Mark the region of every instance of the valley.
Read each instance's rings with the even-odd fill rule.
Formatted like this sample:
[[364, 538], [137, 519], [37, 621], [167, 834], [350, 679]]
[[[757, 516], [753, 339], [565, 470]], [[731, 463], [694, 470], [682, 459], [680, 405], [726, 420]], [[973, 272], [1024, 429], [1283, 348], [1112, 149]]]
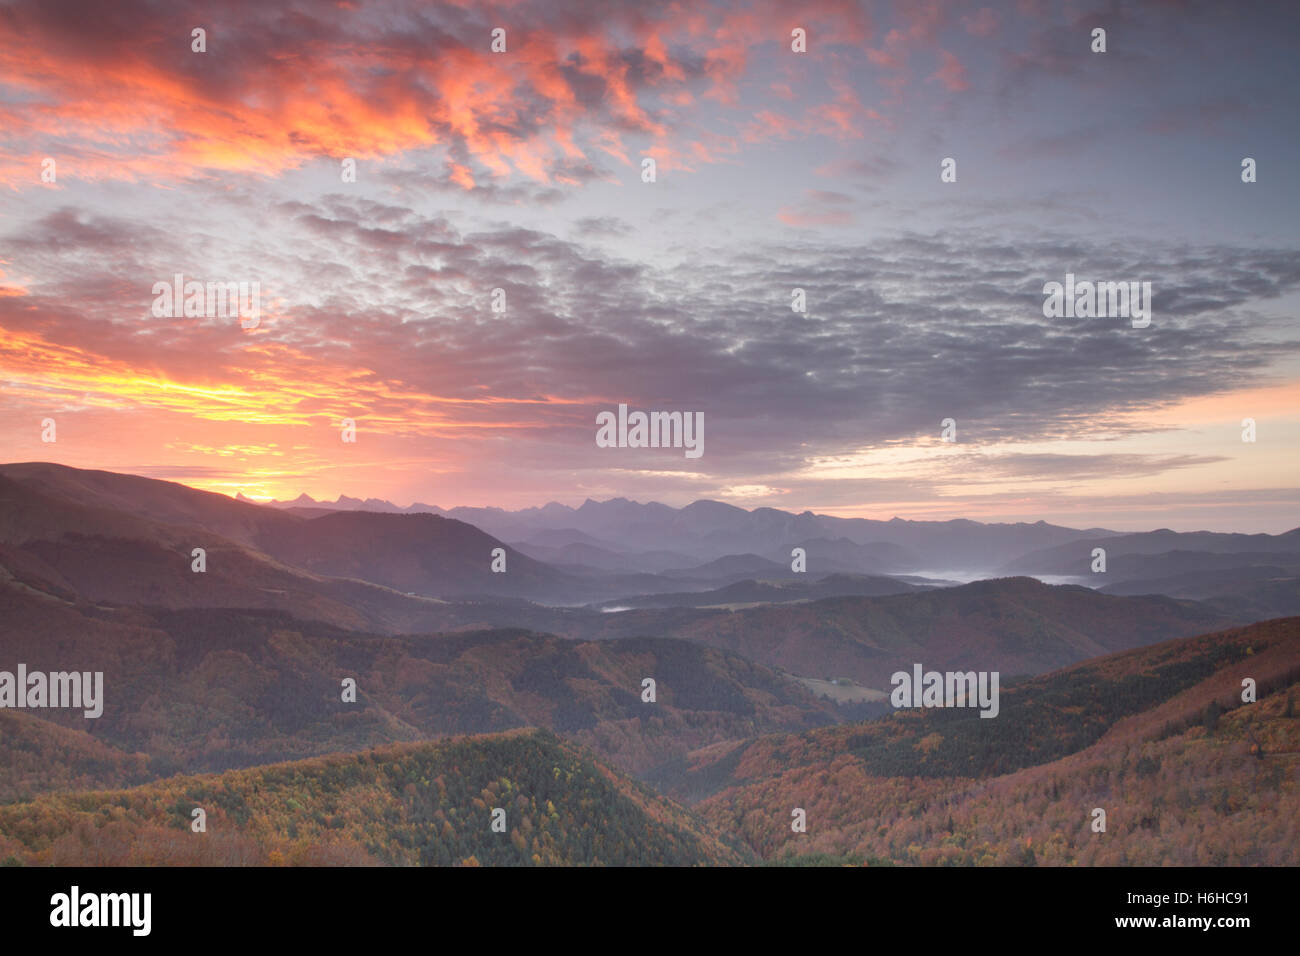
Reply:
[[[1300, 616], [1253, 622], [1246, 605], [1187, 596], [1142, 592], [1141, 581], [1098, 588], [1047, 584], [1024, 575], [940, 586], [856, 571], [769, 577], [774, 563], [751, 552], [711, 558], [701, 551], [700, 517], [715, 515], [728, 530], [720, 547], [744, 542], [746, 522], [779, 527], [774, 516], [702, 509], [688, 537], [649, 536], [622, 571], [547, 564], [454, 517], [371, 510], [263, 506], [134, 476], [30, 465], [0, 467], [0, 671], [95, 673], [99, 712], [0, 707], [0, 857], [19, 863], [574, 864], [648, 862], [676, 865], [817, 862], [1005, 864], [1295, 862], [1294, 826], [1300, 726], [1293, 707], [1300, 670]], [[1172, 556], [1150, 567], [1213, 571], [1220, 593], [1234, 566], [1248, 576], [1290, 545], [1253, 536], [1191, 537], [1202, 557]], [[892, 699], [891, 675], [921, 669], [993, 677], [991, 701], [935, 709]], [[585, 523], [598, 547], [627, 548], [626, 523], [641, 506], [616, 504], [623, 525]], [[1059, 529], [987, 530], [990, 549], [1059, 538]], [[540, 550], [579, 542], [588, 530], [531, 530]], [[956, 532], [909, 528], [882, 556]], [[189, 831], [188, 805], [207, 802], [210, 840]], [[1084, 812], [1104, 808], [1113, 829], [1093, 840]], [[502, 546], [510, 557], [506, 574], [488, 571], [487, 553]], [[1258, 699], [1246, 705], [1234, 694], [1244, 676], [1256, 681]], [[775, 539], [811, 542], [806, 517]], [[485, 830], [492, 808], [504, 809], [509, 831]], [[790, 831], [791, 809], [806, 811], [807, 832]], [[565, 606], [564, 599], [603, 591], [611, 598]], [[189, 551], [203, 546], [207, 568], [196, 574]], [[1292, 584], [1269, 578], [1281, 607]], [[694, 572], [680, 563], [692, 550], [702, 562]]]

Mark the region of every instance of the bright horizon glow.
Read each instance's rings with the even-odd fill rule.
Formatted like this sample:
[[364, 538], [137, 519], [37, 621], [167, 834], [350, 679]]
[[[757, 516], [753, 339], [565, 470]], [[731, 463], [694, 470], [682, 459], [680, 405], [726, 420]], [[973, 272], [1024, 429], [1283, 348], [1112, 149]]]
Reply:
[[[1106, 55], [1089, 51], [1091, 25], [1052, 5], [1018, 0], [864, 6], [825, 0], [799, 6], [808, 52], [790, 50], [791, 11], [770, 0], [616, 7], [581, 23], [554, 0], [489, 5], [387, 3], [213, 9], [185, 0], [145, 15], [46, 17], [37, 3], [17, 0], [0, 39], [0, 440], [4, 457], [153, 476], [252, 500], [353, 497], [508, 510], [621, 497], [680, 506], [699, 499], [840, 516], [1281, 533], [1300, 525], [1299, 181], [1286, 168], [1300, 146], [1298, 9], [1206, 10], [1191, 19], [1161, 4], [1130, 11]], [[705, 453], [595, 446], [595, 414], [619, 406], [704, 413]], [[1047, 318], [1041, 288], [1065, 277], [1152, 283], [1152, 322], [1142, 329], [1121, 318]], [[258, 283], [260, 322], [155, 311], [153, 288], [179, 274], [193, 281]], [[492, 54], [485, 39], [500, 20], [511, 34], [506, 54]], [[206, 23], [214, 52], [189, 50], [194, 18]], [[1258, 160], [1257, 181], [1242, 182], [1242, 157]], [[356, 444], [339, 440], [343, 420], [356, 422]], [[956, 182], [939, 179], [946, 157], [957, 160]], [[941, 422], [952, 418], [958, 441], [940, 441]], [[44, 420], [57, 422], [57, 442], [41, 441]]]

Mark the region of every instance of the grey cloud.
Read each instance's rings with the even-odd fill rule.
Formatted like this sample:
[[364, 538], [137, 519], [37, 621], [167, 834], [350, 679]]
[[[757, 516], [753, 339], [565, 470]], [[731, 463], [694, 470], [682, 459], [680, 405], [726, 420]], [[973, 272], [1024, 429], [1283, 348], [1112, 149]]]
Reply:
[[[273, 233], [246, 238], [239, 255], [263, 265], [279, 289], [311, 291], [313, 303], [291, 300], [264, 332], [264, 340], [287, 344], [301, 360], [364, 368], [386, 386], [371, 412], [401, 418], [405, 402], [430, 394], [462, 402], [455, 414], [469, 426], [456, 434], [468, 457], [490, 455], [538, 469], [602, 470], [615, 463], [592, 442], [595, 412], [624, 400], [634, 407], [698, 410], [706, 415], [706, 456], [694, 463], [662, 454], [621, 457], [616, 466], [673, 472], [703, 467], [712, 480], [784, 483], [812, 457], [935, 437], [942, 418], [958, 418], [962, 435], [988, 442], [1081, 438], [1143, 430], [1141, 411], [1250, 384], [1300, 349], [1296, 334], [1263, 318], [1262, 303], [1300, 287], [1300, 261], [1290, 249], [1096, 244], [1075, 236], [1008, 239], [974, 230], [830, 245], [809, 240], [736, 249], [697, 248], [675, 266], [632, 263], [539, 230], [508, 226], [462, 232], [444, 216], [401, 215], [390, 205], [335, 196], [313, 203], [289, 203]], [[61, 307], [40, 314], [51, 339], [86, 344], [167, 370], [243, 375], [263, 360], [227, 330], [142, 321], [124, 331], [86, 335], [102, 318], [88, 297], [58, 298], [57, 283], [110, 282], [111, 275], [88, 275], [76, 251], [9, 241], [0, 247], [21, 272], [36, 255]], [[1043, 319], [1041, 286], [1070, 270], [1083, 278], [1152, 280], [1156, 315], [1149, 329], [1134, 329], [1121, 319]], [[1044, 456], [1007, 460], [1022, 475], [1056, 476], [1070, 466], [1098, 474], [1148, 474], [1201, 461], [1188, 457], [1103, 457], [1088, 464]], [[147, 277], [187, 249], [136, 247], [134, 269]], [[32, 323], [31, 297], [0, 299], [0, 323]], [[492, 314], [487, 297], [496, 286], [507, 291], [507, 313]], [[790, 289], [807, 291], [808, 315], [790, 311]], [[504, 415], [528, 427], [495, 429]]]

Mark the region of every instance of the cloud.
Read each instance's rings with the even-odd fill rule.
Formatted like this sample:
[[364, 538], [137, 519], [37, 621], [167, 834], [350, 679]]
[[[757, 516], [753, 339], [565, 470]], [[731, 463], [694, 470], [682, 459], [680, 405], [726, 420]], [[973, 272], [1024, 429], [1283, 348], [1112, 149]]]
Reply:
[[[272, 177], [321, 159], [374, 161], [411, 152], [436, 153], [442, 166], [427, 180], [428, 187], [479, 190], [513, 177], [552, 187], [572, 187], [605, 175], [604, 162], [630, 163], [633, 145], [653, 151], [665, 171], [716, 160], [696, 116], [701, 100], [736, 107], [758, 50], [788, 48], [788, 37], [771, 26], [789, 19], [775, 0], [736, 6], [704, 4], [685, 14], [677, 3], [618, 5], [527, 0], [500, 8], [459, 3], [417, 4], [389, 0], [361, 5], [300, 3], [216, 6], [186, 0], [165, 4], [141, 0], [121, 0], [108, 10], [95, 2], [20, 0], [0, 8], [0, 129], [0, 181], [12, 186], [38, 184], [40, 157], [57, 157], [64, 178], [174, 181], [228, 171]], [[871, 26], [856, 4], [828, 0], [800, 9], [801, 17], [819, 39], [812, 60], [868, 40]], [[857, 117], [842, 88], [824, 107], [837, 135]], [[198, 24], [206, 31], [206, 53], [192, 50], [191, 31]], [[489, 48], [495, 27], [506, 29], [504, 53]]]
[[[251, 332], [228, 320], [156, 319], [148, 311], [151, 283], [201, 258], [207, 238], [138, 230], [121, 220], [58, 209], [0, 244], [0, 255], [16, 273], [40, 275], [22, 295], [0, 298], [0, 344], [9, 408], [36, 421], [52, 405], [83, 407], [91, 417], [130, 415], [137, 435], [183, 435], [197, 447], [296, 449], [274, 459], [280, 472], [313, 473], [339, 467], [338, 422], [355, 418], [371, 455], [420, 460], [425, 471], [494, 471], [542, 482], [581, 472], [588, 487], [646, 469], [679, 473], [696, 487], [702, 472], [721, 486], [789, 488], [816, 458], [934, 441], [940, 419], [956, 416], [966, 438], [988, 445], [1142, 434], [1145, 413], [1251, 385], [1300, 351], [1295, 333], [1264, 318], [1264, 303], [1300, 288], [1300, 261], [1287, 249], [1005, 237], [966, 228], [938, 235], [899, 232], [871, 241], [753, 243], [731, 250], [700, 248], [678, 263], [633, 263], [541, 230], [509, 225], [463, 231], [444, 218], [340, 194], [283, 203], [272, 230], [247, 234], [224, 258], [253, 265], [267, 288], [284, 294], [275, 315]], [[696, 462], [650, 454], [601, 457], [593, 441], [595, 413], [618, 405], [705, 412], [707, 455]], [[1083, 277], [1149, 280], [1155, 288], [1155, 319], [1147, 330], [1106, 319], [1043, 319], [1041, 284], [1068, 271]], [[1025, 478], [1140, 475], [1212, 464], [1217, 457], [1187, 453], [1089, 457], [1030, 455], [1005, 459], [995, 467]], [[799, 211], [818, 216], [852, 215], [853, 199], [837, 190], [808, 190]], [[579, 221], [578, 235], [620, 232], [625, 223], [595, 217]], [[790, 311], [790, 289], [806, 289], [808, 313]], [[506, 312], [490, 308], [493, 288], [506, 292]]]
[[856, 202], [851, 196], [837, 191], [819, 190], [804, 190], [802, 206], [782, 206], [778, 213], [779, 220], [787, 225], [798, 227], [831, 226], [845, 226], [853, 224], [855, 217], [850, 207]]
[[986, 6], [981, 8], [975, 14], [961, 18], [966, 31], [975, 37], [989, 37], [997, 30], [998, 22], [998, 16], [992, 8]]
[[970, 85], [967, 79], [967, 71], [957, 57], [947, 50], [941, 50], [940, 54], [941, 66], [930, 78], [941, 82], [950, 92], [959, 92], [968, 90]]
[[574, 221], [574, 231], [577, 235], [587, 238], [601, 238], [626, 236], [632, 234], [634, 230], [631, 224], [616, 216], [597, 216], [593, 217], [582, 217]]
[[1100, 478], [1131, 478], [1158, 475], [1175, 469], [1188, 468], [1231, 460], [1224, 456], [1135, 454], [1131, 453], [1099, 454], [1029, 454], [1012, 452], [978, 463], [967, 460], [962, 468], [971, 467], [984, 477], [998, 476], [1037, 481], [1057, 481], [1063, 479], [1078, 481]]

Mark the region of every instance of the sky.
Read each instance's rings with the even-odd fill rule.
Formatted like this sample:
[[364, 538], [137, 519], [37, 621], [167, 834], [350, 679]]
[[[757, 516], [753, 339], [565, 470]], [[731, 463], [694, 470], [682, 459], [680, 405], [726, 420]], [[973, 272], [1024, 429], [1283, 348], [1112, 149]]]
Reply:
[[[1299, 5], [1287, 2], [554, 3], [0, 2], [0, 457], [136, 473], [251, 498], [352, 497], [510, 508], [620, 497], [682, 505], [699, 498], [845, 516], [1052, 522], [1082, 527], [1282, 531], [1300, 525], [1300, 184]], [[619, 406], [703, 415], [705, 450], [598, 446], [596, 416]], [[1151, 320], [1044, 315], [1044, 283], [1077, 280], [1151, 283]], [[183, 281], [257, 284], [258, 318], [158, 308], [158, 288]]]

